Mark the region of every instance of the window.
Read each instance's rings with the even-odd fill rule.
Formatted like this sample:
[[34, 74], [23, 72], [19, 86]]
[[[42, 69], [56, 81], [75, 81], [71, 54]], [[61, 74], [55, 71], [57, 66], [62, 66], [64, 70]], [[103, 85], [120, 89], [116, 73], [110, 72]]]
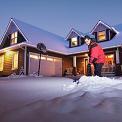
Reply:
[[17, 40], [18, 32], [15, 32], [11, 34], [11, 43], [12, 45], [17, 43]]
[[0, 71], [3, 71], [4, 59], [4, 55], [1, 55], [0, 58]]
[[98, 32], [98, 40], [101, 41], [106, 40], [106, 31], [100, 31], [102, 32]]
[[18, 69], [18, 52], [14, 52], [13, 54], [12, 61], [12, 70], [17, 69]]
[[71, 40], [71, 47], [77, 46], [78, 45], [78, 41], [77, 37], [73, 37]]

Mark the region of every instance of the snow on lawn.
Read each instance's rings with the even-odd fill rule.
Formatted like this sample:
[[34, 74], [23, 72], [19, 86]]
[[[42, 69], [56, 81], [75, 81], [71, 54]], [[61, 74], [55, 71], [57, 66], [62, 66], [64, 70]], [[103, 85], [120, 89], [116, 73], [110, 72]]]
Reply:
[[64, 78], [54, 78], [48, 77], [46, 78], [42, 77], [40, 78], [28, 77], [17, 79], [1, 79], [0, 82], [0, 122], [69, 122], [67, 121], [74, 122], [122, 122], [122, 78], [112, 78], [100, 77], [94, 76], [96, 77], [90, 77], [82, 76], [79, 80], [79, 84], [72, 82], [72, 79]]

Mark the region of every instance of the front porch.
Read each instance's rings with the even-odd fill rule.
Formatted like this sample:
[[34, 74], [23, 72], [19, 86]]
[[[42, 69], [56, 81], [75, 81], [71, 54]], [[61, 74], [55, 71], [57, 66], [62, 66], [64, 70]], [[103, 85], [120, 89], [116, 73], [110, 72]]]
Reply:
[[[65, 67], [64, 76], [72, 77], [73, 76], [77, 76], [86, 75], [87, 73], [87, 67], [89, 56], [88, 58], [88, 53], [83, 53], [85, 54], [81, 53], [83, 54], [74, 55], [70, 56], [70, 64], [71, 62], [70, 66]], [[118, 49], [114, 50], [113, 52], [107, 51], [105, 53], [105, 64], [103, 65], [102, 72], [102, 76], [110, 76], [121, 75], [122, 69], [122, 65], [120, 61], [120, 57], [119, 54]], [[92, 75], [94, 75], [94, 68], [92, 65]]]

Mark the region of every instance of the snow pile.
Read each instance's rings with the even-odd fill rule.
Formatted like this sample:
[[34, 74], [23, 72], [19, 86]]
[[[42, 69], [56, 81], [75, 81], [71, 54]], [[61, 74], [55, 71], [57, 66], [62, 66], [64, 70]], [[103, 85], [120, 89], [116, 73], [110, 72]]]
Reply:
[[64, 83], [64, 90], [69, 91], [75, 91], [81, 89], [82, 91], [95, 92], [99, 92], [103, 90], [103, 89], [110, 88], [122, 89], [122, 88], [118, 87], [120, 86], [121, 83], [122, 85], [122, 81], [120, 78], [119, 80], [114, 78], [113, 79], [105, 77], [101, 77], [95, 76], [96, 77], [92, 76], [88, 77], [87, 76], [83, 76], [79, 79], [79, 83], [78, 86], [75, 82], [69, 85], [65, 85]]

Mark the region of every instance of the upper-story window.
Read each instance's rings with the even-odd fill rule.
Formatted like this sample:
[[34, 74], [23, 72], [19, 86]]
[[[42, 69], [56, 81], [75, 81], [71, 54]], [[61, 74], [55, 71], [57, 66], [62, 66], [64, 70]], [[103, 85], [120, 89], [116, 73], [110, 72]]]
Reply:
[[102, 41], [106, 40], [106, 31], [102, 31], [98, 32], [98, 41]]
[[73, 37], [72, 39], [71, 37], [71, 47], [73, 47], [78, 45], [78, 38], [77, 37]]
[[18, 32], [15, 32], [11, 34], [11, 45], [18, 43], [17, 42]]

